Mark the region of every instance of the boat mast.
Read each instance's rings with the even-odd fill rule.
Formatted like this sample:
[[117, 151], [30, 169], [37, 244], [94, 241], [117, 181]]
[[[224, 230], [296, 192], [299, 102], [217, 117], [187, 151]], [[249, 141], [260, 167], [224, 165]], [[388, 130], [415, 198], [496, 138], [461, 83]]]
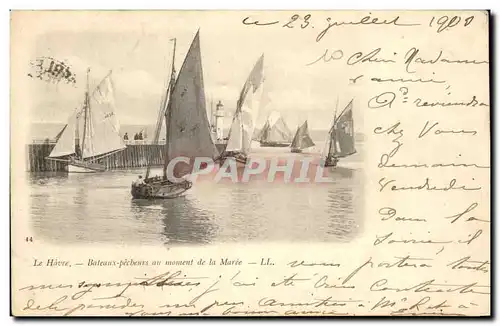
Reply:
[[169, 160], [169, 149], [170, 145], [169, 136], [171, 121], [171, 108], [170, 110], [171, 102], [171, 97], [173, 93], [173, 89], [175, 84], [175, 62], [176, 42], [176, 38], [173, 38], [173, 51], [172, 66], [170, 82], [170, 91], [168, 95], [168, 103], [165, 121], [166, 125], [166, 135], [165, 152], [165, 156], [163, 172], [163, 179], [165, 180], [167, 177], [167, 167]]
[[210, 129], [212, 133], [214, 130], [214, 125], [215, 127], [214, 120], [213, 103], [213, 95], [211, 95], [210, 112]]
[[[164, 87], [165, 90], [161, 98], [160, 104], [160, 108], [158, 113], [156, 126], [155, 128], [155, 132], [152, 144], [157, 145], [164, 120], [166, 112], [165, 113], [170, 87], [170, 78], [165, 78]], [[146, 171], [145, 180], [147, 180], [149, 176], [151, 168], [151, 163], [153, 152], [149, 152], [147, 163], [147, 167]], [[166, 61], [166, 58], [163, 59]]]
[[[80, 150], [81, 152], [80, 143], [80, 138], [79, 123], [79, 119], [81, 115], [81, 112], [77, 112], [74, 123], [75, 123], [75, 133], [74, 135], [75, 137], [74, 145], [75, 155], [77, 159], [79, 155]], [[62, 131], [60, 134], [62, 135]], [[56, 140], [59, 141], [59, 140], [60, 139]]]
[[83, 152], [85, 147], [85, 143], [87, 128], [87, 122], [88, 110], [90, 110], [89, 91], [89, 78], [90, 68], [87, 69], [86, 87], [85, 98], [84, 117], [83, 138], [82, 143], [81, 154], [81, 158], [83, 161]]
[[332, 126], [330, 129], [329, 140], [329, 149], [327, 157], [331, 157], [332, 153], [332, 144], [335, 149], [336, 143], [335, 145], [336, 140], [333, 139], [335, 135], [335, 125], [337, 118], [337, 114], [338, 108], [339, 98], [337, 97], [336, 105], [334, 114], [334, 118]]
[[[351, 125], [352, 137], [354, 138], [355, 133], [354, 132], [354, 119], [351, 119]], [[351, 104], [353, 101], [354, 100], [351, 100]]]

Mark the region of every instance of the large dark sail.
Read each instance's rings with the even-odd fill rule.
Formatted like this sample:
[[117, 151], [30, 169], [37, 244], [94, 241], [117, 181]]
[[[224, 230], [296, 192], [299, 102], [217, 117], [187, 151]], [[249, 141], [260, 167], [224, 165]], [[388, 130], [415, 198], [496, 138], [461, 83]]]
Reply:
[[308, 127], [308, 123], [306, 120], [297, 130], [297, 131], [293, 140], [291, 146], [294, 149], [303, 149], [311, 147], [315, 145], [311, 138], [309, 134]]
[[175, 165], [174, 174], [175, 177], [181, 177], [187, 174], [191, 173], [195, 158], [200, 157], [214, 158], [219, 154], [210, 134], [209, 123], [207, 116], [200, 46], [199, 35], [198, 31], [192, 43], [181, 68], [173, 89], [168, 107], [166, 116], [167, 128], [167, 151], [166, 164], [177, 158], [184, 157], [190, 159], [190, 164], [180, 162]]
[[[193, 172], [194, 164], [197, 158], [204, 158], [213, 159], [218, 155], [218, 151], [211, 137], [206, 108], [199, 36], [199, 30], [193, 40], [176, 79], [174, 64], [175, 60], [175, 38], [174, 40], [174, 49], [171, 78], [159, 112], [161, 114], [166, 103], [165, 119], [166, 125], [166, 153], [164, 165], [163, 178], [157, 177], [146, 179], [144, 183], [136, 182], [132, 184], [131, 193], [134, 198], [175, 198], [180, 196], [192, 187], [192, 182], [186, 178], [182, 180], [173, 180], [171, 173], [176, 178], [181, 178]], [[155, 136], [156, 142], [161, 125], [161, 115], [158, 120]], [[173, 171], [169, 171], [170, 163], [174, 163]]]

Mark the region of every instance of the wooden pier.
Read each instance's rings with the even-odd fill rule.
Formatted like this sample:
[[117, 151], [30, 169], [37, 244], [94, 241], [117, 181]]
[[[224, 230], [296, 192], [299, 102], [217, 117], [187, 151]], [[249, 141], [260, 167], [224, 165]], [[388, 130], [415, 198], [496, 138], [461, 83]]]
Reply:
[[[128, 141], [126, 144], [126, 149], [98, 160], [97, 162], [105, 165], [107, 169], [123, 169], [141, 167], [147, 167], [147, 158], [150, 157], [152, 166], [160, 166], [164, 163], [163, 159], [165, 151], [165, 147], [164, 143], [156, 144], [152, 144], [145, 141]], [[26, 164], [28, 172], [66, 171], [66, 163], [46, 159], [50, 154], [55, 145], [55, 141], [47, 140], [42, 141], [36, 141], [26, 146], [27, 152], [26, 156], [27, 160]], [[217, 148], [221, 151], [225, 145], [217, 143]]]

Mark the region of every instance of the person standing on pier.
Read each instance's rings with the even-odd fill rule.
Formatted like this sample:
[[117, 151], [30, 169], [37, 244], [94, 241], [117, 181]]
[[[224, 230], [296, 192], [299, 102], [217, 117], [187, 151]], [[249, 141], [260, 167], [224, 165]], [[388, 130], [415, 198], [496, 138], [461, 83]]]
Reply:
[[127, 131], [124, 135], [123, 139], [126, 140], [128, 140], [128, 135]]

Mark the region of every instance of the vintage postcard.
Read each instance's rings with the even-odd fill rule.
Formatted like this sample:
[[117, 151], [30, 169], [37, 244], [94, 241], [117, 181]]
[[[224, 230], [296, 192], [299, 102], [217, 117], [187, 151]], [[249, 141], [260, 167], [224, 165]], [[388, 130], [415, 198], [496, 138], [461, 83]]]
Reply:
[[121, 11], [11, 11], [11, 223], [12, 315], [17, 316], [490, 316], [490, 106], [489, 11]]

